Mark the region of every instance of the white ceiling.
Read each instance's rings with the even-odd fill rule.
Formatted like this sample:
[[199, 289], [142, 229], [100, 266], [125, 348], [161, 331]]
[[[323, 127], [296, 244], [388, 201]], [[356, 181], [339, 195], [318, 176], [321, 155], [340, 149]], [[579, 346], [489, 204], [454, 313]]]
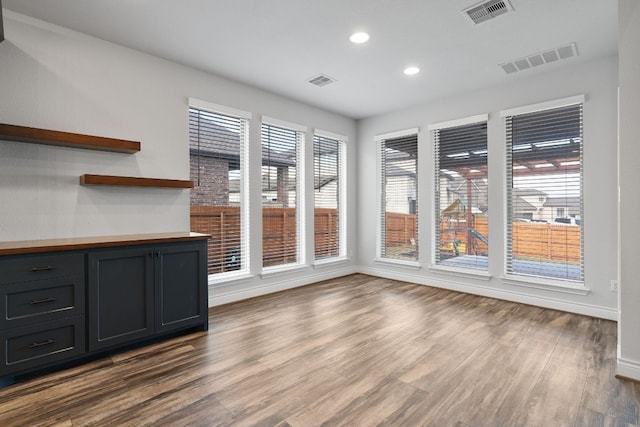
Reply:
[[[5, 8], [254, 86], [357, 119], [385, 113], [482, 87], [490, 86], [617, 53], [617, 0], [510, 0], [515, 11], [476, 26], [460, 11], [478, 2], [474, 0], [1, 0]], [[508, 75], [500, 68], [499, 64], [561, 46], [575, 42], [580, 56]], [[357, 29], [369, 32], [372, 38], [364, 46], [349, 43], [348, 36]], [[321, 72], [339, 80], [325, 87], [315, 87], [306, 81]], [[423, 70], [416, 76], [404, 76], [402, 70], [408, 65], [417, 65]]]

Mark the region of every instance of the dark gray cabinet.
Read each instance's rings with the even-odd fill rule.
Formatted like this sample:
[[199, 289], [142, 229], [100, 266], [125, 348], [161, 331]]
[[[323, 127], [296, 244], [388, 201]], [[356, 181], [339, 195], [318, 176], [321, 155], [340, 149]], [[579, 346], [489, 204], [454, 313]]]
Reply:
[[188, 233], [173, 235], [134, 236], [129, 241], [119, 237], [112, 241], [99, 239], [66, 245], [48, 246], [33, 253], [19, 254], [20, 250], [33, 250], [9, 248], [10, 254], [6, 256], [0, 243], [0, 385], [5, 379], [62, 363], [83, 358], [155, 338], [168, 333], [195, 328], [205, 331], [208, 327], [207, 261], [207, 236]]
[[156, 334], [199, 325], [205, 330], [207, 326], [207, 309], [206, 242], [198, 243], [178, 243], [135, 248], [102, 250], [90, 252], [88, 256], [89, 346], [90, 351], [108, 348], [116, 345], [134, 341]]
[[57, 254], [0, 257], [0, 377], [25, 371], [82, 355], [85, 351], [85, 284], [84, 255], [80, 253], [61, 253]]
[[192, 325], [203, 325], [206, 330], [208, 317], [207, 266], [207, 257], [206, 242], [190, 243], [176, 244], [159, 248], [155, 256], [155, 332], [165, 332], [183, 328]]
[[143, 247], [141, 248], [121, 248], [93, 251], [88, 254], [88, 342], [90, 351], [99, 350], [150, 336], [154, 333], [153, 317], [154, 313], [154, 256], [151, 248]]

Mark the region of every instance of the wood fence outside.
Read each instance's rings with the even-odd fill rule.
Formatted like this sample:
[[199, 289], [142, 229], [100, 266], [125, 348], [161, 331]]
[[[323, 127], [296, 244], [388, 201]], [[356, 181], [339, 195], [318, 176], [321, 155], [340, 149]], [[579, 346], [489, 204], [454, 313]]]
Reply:
[[[523, 259], [530, 259], [579, 264], [581, 257], [580, 226], [561, 225], [546, 223], [513, 222], [512, 230], [513, 252], [514, 256]], [[409, 245], [412, 239], [416, 239], [416, 216], [412, 214], [405, 214], [386, 212], [387, 223], [386, 240], [387, 247]], [[487, 218], [475, 218], [472, 227], [478, 232], [488, 238], [489, 234]], [[460, 228], [456, 235], [456, 239], [460, 241], [461, 246], [467, 247], [466, 226]], [[475, 245], [480, 250], [485, 252], [489, 249], [484, 243], [476, 239]], [[447, 249], [448, 242], [442, 241], [442, 249]], [[443, 223], [441, 229], [445, 227]]]
[[[208, 258], [209, 274], [231, 271], [239, 269], [241, 265], [240, 240], [240, 207], [222, 206], [201, 206], [193, 205], [191, 209], [191, 231], [204, 233], [212, 235], [208, 243]], [[263, 266], [284, 264], [297, 261], [296, 244], [296, 208], [286, 208], [266, 207], [262, 209], [263, 221]], [[315, 236], [314, 240], [316, 258], [338, 256], [338, 217], [335, 209], [317, 208], [314, 213]]]
[[385, 244], [387, 248], [397, 246], [401, 246], [413, 244], [416, 240], [417, 229], [416, 228], [416, 214], [405, 214], [393, 212], [386, 212], [385, 223], [386, 228], [385, 233]]
[[[212, 235], [208, 245], [209, 274], [240, 269], [241, 264], [240, 241], [240, 211], [238, 207], [222, 206], [191, 206], [191, 230]], [[539, 223], [513, 222], [513, 255], [519, 258], [572, 263], [579, 264], [581, 258], [580, 227], [574, 226]], [[295, 208], [286, 208], [264, 207], [263, 212], [263, 266], [277, 265], [296, 261], [296, 215]], [[314, 243], [316, 258], [338, 256], [338, 217], [335, 209], [317, 208], [314, 213]], [[405, 214], [386, 212], [386, 247], [410, 245], [416, 238], [416, 216], [412, 214]], [[475, 218], [473, 228], [488, 238], [488, 222], [486, 218]], [[457, 239], [466, 246], [467, 242], [467, 232], [458, 232]], [[484, 243], [476, 241], [476, 246], [483, 250], [488, 249]]]
[[581, 259], [581, 253], [580, 226], [562, 225], [543, 223], [514, 222], [512, 229], [512, 250], [514, 255], [520, 258], [552, 261], [579, 264]]

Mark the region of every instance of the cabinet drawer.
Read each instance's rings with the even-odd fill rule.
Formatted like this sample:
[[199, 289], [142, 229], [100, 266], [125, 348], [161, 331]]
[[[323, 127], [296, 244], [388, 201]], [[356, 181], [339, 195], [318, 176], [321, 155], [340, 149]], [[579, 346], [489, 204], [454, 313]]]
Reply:
[[75, 315], [84, 313], [84, 278], [75, 277], [48, 280], [0, 285], [0, 328], [5, 328], [21, 326], [37, 322]]
[[84, 331], [84, 316], [74, 316], [74, 317], [45, 323], [32, 325], [28, 327], [11, 329], [0, 332], [2, 339], [1, 347], [3, 358], [2, 375], [13, 373], [35, 367], [43, 367], [52, 362], [60, 361], [85, 352]]
[[80, 253], [62, 253], [60, 254], [17, 256], [9, 256], [0, 258], [0, 283], [8, 283], [39, 280], [58, 277], [64, 277], [74, 275], [84, 276], [84, 255]]

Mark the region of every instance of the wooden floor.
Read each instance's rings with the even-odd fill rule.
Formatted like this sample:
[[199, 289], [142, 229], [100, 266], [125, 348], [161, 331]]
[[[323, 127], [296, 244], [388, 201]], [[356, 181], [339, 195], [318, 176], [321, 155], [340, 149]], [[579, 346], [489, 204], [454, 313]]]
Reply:
[[321, 426], [631, 426], [639, 424], [640, 384], [614, 379], [617, 324], [613, 322], [362, 275], [354, 275], [216, 308], [210, 316], [210, 331], [193, 333], [10, 386], [0, 391], [0, 426], [170, 425], [181, 426]]

